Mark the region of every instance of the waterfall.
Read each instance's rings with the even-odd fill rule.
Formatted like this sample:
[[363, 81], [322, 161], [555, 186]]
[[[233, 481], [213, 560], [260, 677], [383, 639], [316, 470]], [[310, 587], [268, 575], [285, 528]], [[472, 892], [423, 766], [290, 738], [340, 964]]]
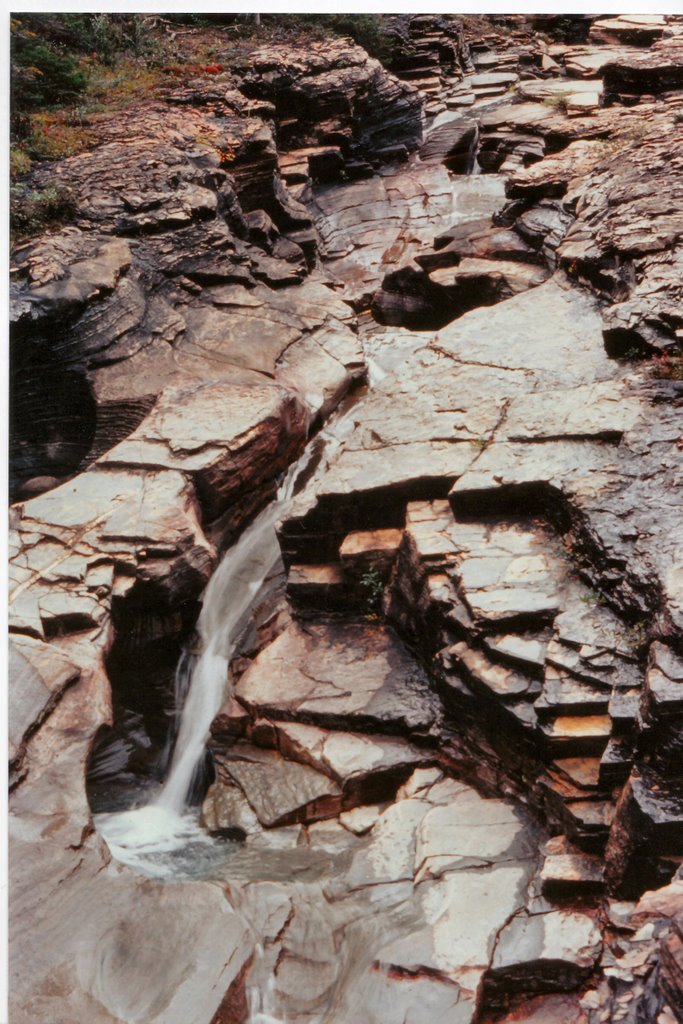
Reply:
[[275, 527], [287, 510], [298, 487], [321, 473], [353, 428], [353, 414], [351, 410], [333, 418], [329, 425], [311, 441], [297, 462], [290, 467], [273, 502], [267, 506], [226, 553], [205, 590], [197, 628], [200, 639], [200, 653], [197, 659], [181, 658], [178, 673], [190, 673], [189, 681], [176, 677], [176, 694], [187, 693], [181, 712], [179, 730], [169, 773], [161, 791], [153, 802], [155, 806], [177, 815], [184, 811], [192, 790], [193, 779], [202, 759], [211, 724], [226, 697], [228, 666], [254, 599], [279, 562], [280, 550]]
[[277, 521], [285, 514], [295, 494], [325, 472], [326, 467], [355, 426], [352, 407], [340, 412], [313, 438], [298, 461], [290, 467], [273, 502], [266, 507], [225, 554], [205, 590], [197, 626], [200, 643], [199, 656], [183, 654], [177, 667], [175, 684], [176, 698], [185, 702], [176, 714], [179, 726], [169, 772], [162, 789], [147, 805], [125, 811], [95, 815], [95, 824], [117, 859], [148, 875], [168, 879], [175, 877], [182, 868], [178, 851], [187, 850], [186, 870], [205, 855], [212, 842], [199, 826], [196, 815], [187, 812], [197, 770], [202, 761], [211, 723], [227, 696], [229, 663], [249, 616], [256, 595], [279, 564], [280, 551], [276, 533]]
[[467, 171], [468, 176], [475, 176], [481, 174], [481, 168], [478, 161], [479, 141], [480, 133], [479, 124], [477, 123], [474, 137], [470, 146], [468, 154]]
[[[308, 462], [310, 454], [307, 450], [302, 459], [290, 468], [275, 500], [254, 520], [224, 557], [206, 589], [197, 628], [200, 640], [200, 653], [198, 659], [181, 658], [177, 673], [189, 675], [186, 697], [180, 719], [180, 726], [168, 776], [153, 804], [179, 815], [186, 807], [197, 771], [201, 763], [211, 724], [226, 697], [228, 666], [247, 614], [258, 592], [278, 562], [280, 553], [275, 527], [292, 498], [297, 478]], [[183, 693], [183, 681], [176, 678], [176, 693]]]

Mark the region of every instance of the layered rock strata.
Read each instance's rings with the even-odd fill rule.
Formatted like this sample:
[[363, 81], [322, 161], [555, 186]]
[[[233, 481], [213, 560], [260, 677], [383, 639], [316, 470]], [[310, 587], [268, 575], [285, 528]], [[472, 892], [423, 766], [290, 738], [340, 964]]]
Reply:
[[[680, 878], [681, 596], [677, 347], [677, 143], [676, 22], [612, 20], [592, 26], [590, 46], [540, 42], [520, 20], [473, 45], [474, 77], [458, 25], [413, 18], [404, 27], [406, 85], [349, 44], [254, 56], [240, 92], [233, 81], [193, 82], [104, 133], [97, 149], [52, 168], [79, 200], [78, 224], [19, 248], [14, 257], [16, 493], [12, 538], [11, 834], [13, 845], [13, 1019], [222, 1023], [268, 1016], [293, 1021], [581, 1021], [682, 1019]], [[116, 773], [139, 785], [159, 777], [174, 708], [170, 679], [219, 549], [271, 498], [282, 472], [362, 373], [368, 358], [374, 387], [351, 411], [326, 473], [303, 490], [280, 529], [289, 607], [266, 608], [231, 671], [234, 693], [214, 722], [210, 742], [215, 776], [202, 805], [202, 821], [217, 840], [178, 858], [173, 886], [144, 878], [115, 862], [93, 828], [85, 787], [86, 763], [101, 770], [98, 801]], [[36, 367], [45, 357], [66, 399], [45, 401], [48, 423], [36, 423]], [[474, 110], [435, 122], [418, 157], [404, 162], [421, 137], [423, 104], [449, 104]], [[522, 102], [477, 108], [517, 84]], [[483, 174], [464, 179], [475, 146]], [[641, 357], [666, 350], [665, 367]]]

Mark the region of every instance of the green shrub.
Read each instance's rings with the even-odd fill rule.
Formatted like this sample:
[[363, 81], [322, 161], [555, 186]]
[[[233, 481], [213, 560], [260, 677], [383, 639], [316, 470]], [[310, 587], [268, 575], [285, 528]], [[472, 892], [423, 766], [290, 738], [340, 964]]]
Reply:
[[545, 27], [546, 32], [554, 41], [566, 43], [583, 43], [587, 42], [590, 20], [578, 15], [567, 15], [552, 18], [550, 24]]
[[51, 46], [37, 38], [32, 32], [17, 28], [13, 30], [11, 38], [11, 94], [13, 108], [17, 111], [35, 109], [42, 106], [50, 106], [72, 101], [85, 90], [88, 80], [72, 56], [59, 52]]
[[363, 595], [364, 612], [373, 616], [378, 614], [381, 608], [381, 603], [384, 590], [384, 583], [382, 577], [378, 571], [374, 569], [368, 569], [359, 580]]
[[44, 188], [35, 190], [21, 185], [11, 185], [10, 190], [10, 232], [12, 238], [30, 237], [48, 228], [67, 223], [76, 216], [77, 206], [73, 195], [69, 189], [59, 182], [49, 182]]
[[29, 156], [21, 146], [13, 145], [10, 149], [10, 175], [11, 179], [23, 176], [29, 172], [31, 168], [31, 160]]

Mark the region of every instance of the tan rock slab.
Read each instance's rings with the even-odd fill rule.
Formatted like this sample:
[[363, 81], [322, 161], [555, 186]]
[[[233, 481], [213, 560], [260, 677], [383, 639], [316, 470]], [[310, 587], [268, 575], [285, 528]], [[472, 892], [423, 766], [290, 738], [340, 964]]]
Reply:
[[234, 695], [250, 710], [274, 719], [304, 719], [310, 724], [333, 724], [337, 727], [370, 726], [380, 723], [387, 728], [427, 732], [438, 716], [437, 705], [423, 669], [406, 653], [390, 629], [360, 625], [293, 625], [264, 650], [238, 682]]
[[541, 729], [551, 750], [555, 753], [571, 756], [576, 756], [581, 754], [592, 755], [600, 754], [606, 745], [611, 734], [612, 724], [609, 715], [579, 715], [575, 716], [561, 715], [542, 724]]
[[340, 548], [340, 558], [344, 571], [356, 574], [365, 571], [370, 568], [385, 570], [389, 567], [395, 558], [403, 536], [403, 531], [398, 529], [383, 529], [368, 531], [355, 531], [346, 536]]
[[305, 765], [284, 759], [276, 752], [238, 743], [218, 760], [219, 778], [225, 778], [238, 785], [261, 823], [266, 827], [284, 826], [334, 816], [339, 810], [341, 802], [341, 788], [327, 776]]
[[540, 876], [543, 893], [549, 896], [598, 892], [604, 887], [603, 866], [602, 860], [595, 855], [576, 853], [558, 854], [546, 856]]

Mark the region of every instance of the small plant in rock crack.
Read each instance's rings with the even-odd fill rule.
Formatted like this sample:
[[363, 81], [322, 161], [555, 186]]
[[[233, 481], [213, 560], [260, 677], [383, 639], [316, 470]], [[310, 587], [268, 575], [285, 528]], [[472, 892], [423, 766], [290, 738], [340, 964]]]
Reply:
[[483, 452], [490, 444], [490, 438], [485, 436], [481, 436], [473, 439], [473, 443], [479, 452]]
[[548, 96], [542, 100], [543, 105], [557, 109], [563, 113], [567, 113], [567, 105], [570, 94], [571, 93], [562, 91]]
[[580, 600], [583, 604], [594, 607], [599, 606], [601, 607], [606, 605], [606, 598], [600, 592], [590, 590], [585, 594], [581, 595]]
[[618, 357], [627, 361], [635, 361], [643, 358], [642, 350], [637, 346], [634, 345], [629, 347]]
[[363, 574], [359, 581], [363, 594], [364, 611], [368, 614], [377, 615], [381, 608], [381, 602], [384, 591], [384, 584], [380, 574], [377, 570], [371, 569]]
[[636, 652], [646, 644], [649, 634], [647, 620], [641, 620], [632, 625], [625, 627], [616, 634], [616, 638], [633, 651]]

